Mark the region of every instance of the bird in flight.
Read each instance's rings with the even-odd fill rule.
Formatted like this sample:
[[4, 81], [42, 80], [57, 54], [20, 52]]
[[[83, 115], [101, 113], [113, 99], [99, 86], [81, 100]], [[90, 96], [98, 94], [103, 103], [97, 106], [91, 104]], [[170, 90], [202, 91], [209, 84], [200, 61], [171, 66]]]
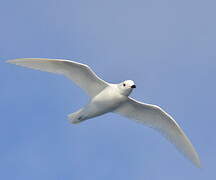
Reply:
[[68, 117], [71, 123], [76, 124], [80, 123], [88, 119], [96, 117], [104, 114], [110, 112], [116, 113], [128, 118], [144, 124], [158, 131], [167, 138], [170, 142], [174, 144], [179, 151], [183, 153], [188, 159], [190, 159], [195, 166], [200, 167], [201, 165], [198, 154], [190, 141], [183, 131], [177, 123], [171, 116], [158, 106], [144, 103], [138, 101], [130, 97], [129, 96], [133, 90], [136, 86], [132, 80], [126, 80], [118, 84], [112, 84], [105, 81], [100, 78], [93, 72], [89, 66], [69, 60], [57, 59], [35, 58], [21, 58], [19, 59], [9, 60], [6, 62], [43, 71], [60, 74], [64, 75], [73, 81], [77, 85], [85, 91], [91, 98], [88, 104], [79, 110], [75, 112], [68, 115]]

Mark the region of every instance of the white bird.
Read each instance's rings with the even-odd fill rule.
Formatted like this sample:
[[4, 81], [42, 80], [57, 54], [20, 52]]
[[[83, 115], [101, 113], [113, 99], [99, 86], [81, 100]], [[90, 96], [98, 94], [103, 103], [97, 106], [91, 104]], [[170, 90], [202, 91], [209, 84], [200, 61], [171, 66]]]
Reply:
[[70, 79], [81, 88], [85, 90], [86, 92], [91, 98], [90, 102], [84, 107], [76, 112], [68, 115], [70, 122], [75, 124], [94, 117], [110, 112], [113, 112], [137, 121], [155, 129], [162, 133], [166, 138], [176, 146], [178, 150], [179, 150], [198, 167], [202, 166], [201, 165], [199, 157], [192, 144], [183, 131], [174, 119], [162, 109], [156, 105], [146, 104], [135, 100], [129, 96], [134, 88], [136, 88], [136, 86], [132, 80], [127, 80], [123, 82], [118, 84], [114, 84], [108, 83], [101, 79], [93, 72], [89, 66], [79, 63], [73, 61], [58, 59], [32, 58], [24, 58], [20, 59], [9, 60], [6, 62], [18, 65], [43, 71], [60, 74], [64, 75]]

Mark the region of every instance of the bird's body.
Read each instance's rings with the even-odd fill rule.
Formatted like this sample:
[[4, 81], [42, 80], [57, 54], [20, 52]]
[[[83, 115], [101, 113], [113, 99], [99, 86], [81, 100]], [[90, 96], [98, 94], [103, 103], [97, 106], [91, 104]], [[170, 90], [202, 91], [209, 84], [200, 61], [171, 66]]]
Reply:
[[128, 118], [133, 119], [137, 121], [155, 129], [160, 132], [171, 142], [176, 146], [179, 151], [180, 151], [197, 166], [200, 167], [200, 162], [199, 157], [194, 148], [192, 144], [183, 131], [173, 118], [162, 109], [159, 107], [154, 105], [142, 103], [135, 100], [129, 97], [129, 96], [132, 91], [136, 86], [132, 80], [127, 80], [121, 83], [117, 84], [113, 84], [106, 82], [98, 77], [87, 65], [81, 64], [73, 61], [57, 59], [31, 58], [26, 58], [22, 59], [18, 59], [12, 60], [7, 61], [7, 62], [26, 67], [35, 69], [64, 75], [70, 79], [76, 84], [83, 89], [91, 98], [88, 104], [78, 111], [68, 115], [71, 123], [76, 124], [88, 119], [110, 112], [117, 113]]
[[102, 90], [99, 94], [92, 98], [88, 104], [85, 107], [70, 115], [69, 116], [70, 121], [71, 119], [71, 123], [78, 123], [85, 120], [113, 111], [120, 106], [123, 102], [127, 101], [127, 96], [121, 94], [119, 90], [118, 85], [114, 84], [110, 84], [109, 86]]

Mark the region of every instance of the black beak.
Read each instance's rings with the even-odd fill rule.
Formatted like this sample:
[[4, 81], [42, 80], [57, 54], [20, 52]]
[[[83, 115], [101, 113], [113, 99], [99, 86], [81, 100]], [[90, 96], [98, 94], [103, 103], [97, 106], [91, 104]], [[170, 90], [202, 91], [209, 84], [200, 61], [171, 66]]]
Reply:
[[136, 85], [132, 85], [131, 88], [136, 88]]

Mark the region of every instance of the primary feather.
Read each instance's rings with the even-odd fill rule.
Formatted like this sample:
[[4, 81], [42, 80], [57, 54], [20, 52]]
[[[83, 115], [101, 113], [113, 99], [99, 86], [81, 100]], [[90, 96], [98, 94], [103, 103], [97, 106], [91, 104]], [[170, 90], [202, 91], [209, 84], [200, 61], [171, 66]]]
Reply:
[[155, 129], [161, 133], [172, 143], [177, 147], [177, 149], [181, 152], [188, 158], [198, 167], [201, 167], [199, 157], [192, 144], [183, 131], [177, 123], [172, 117], [159, 107], [154, 105], [147, 104], [139, 102], [131, 98], [128, 98], [128, 100], [115, 110], [115, 112], [144, 124]]
[[6, 62], [10, 63], [25, 67], [48, 72], [60, 74], [64, 75], [73, 81], [86, 92], [89, 96], [93, 97], [103, 90], [104, 88], [108, 86], [108, 84], [97, 76], [91, 69], [91, 68], [86, 65], [72, 61], [66, 60], [56, 59], [36, 58], [23, 58], [19, 59], [9, 60]]

